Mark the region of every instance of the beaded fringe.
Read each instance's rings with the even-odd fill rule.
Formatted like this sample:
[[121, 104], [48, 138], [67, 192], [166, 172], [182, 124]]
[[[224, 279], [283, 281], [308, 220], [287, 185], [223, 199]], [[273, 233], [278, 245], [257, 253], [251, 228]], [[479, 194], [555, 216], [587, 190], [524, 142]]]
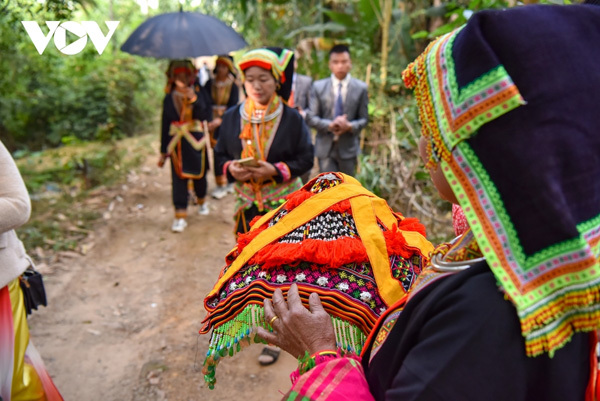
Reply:
[[[273, 330], [264, 318], [264, 308], [260, 305], [248, 305], [234, 318], [215, 328], [212, 332], [207, 353], [203, 365], [202, 373], [204, 374], [204, 379], [209, 389], [213, 389], [216, 382], [216, 368], [221, 358], [234, 355], [253, 343], [267, 343], [256, 334], [258, 326], [272, 332]], [[344, 351], [360, 355], [367, 336], [358, 328], [345, 320], [331, 316], [338, 348]]]

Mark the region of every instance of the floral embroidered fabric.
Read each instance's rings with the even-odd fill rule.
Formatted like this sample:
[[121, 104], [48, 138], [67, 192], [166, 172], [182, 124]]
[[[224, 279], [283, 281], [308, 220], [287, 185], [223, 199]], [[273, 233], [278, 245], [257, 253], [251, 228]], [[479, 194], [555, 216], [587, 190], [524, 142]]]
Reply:
[[[387, 205], [362, 188], [355, 179], [336, 173], [330, 173], [319, 176], [289, 196], [282, 206], [268, 214], [254, 219], [250, 232], [239, 235], [237, 247], [226, 257], [227, 266], [223, 268], [218, 282], [205, 300], [205, 307], [208, 312], [201, 333], [212, 332], [205, 368], [205, 377], [210, 386], [215, 380], [214, 369], [220, 357], [226, 354], [232, 355], [250, 341], [261, 341], [254, 336], [256, 327], [271, 328], [264, 320], [263, 301], [279, 289], [286, 294], [292, 284], [297, 283], [301, 300], [307, 306], [310, 293], [317, 293], [326, 311], [331, 315], [338, 343], [342, 349], [359, 354], [368, 335], [379, 317], [391, 305], [389, 295], [400, 298], [409, 292], [427, 259], [431, 244], [424, 239], [424, 228], [418, 221], [392, 213]], [[365, 219], [361, 212], [369, 209], [353, 207], [352, 200], [357, 197], [355, 190], [377, 203], [373, 208], [380, 215], [374, 215], [368, 226], [369, 231], [364, 231]], [[377, 260], [378, 265], [373, 265], [371, 244], [364, 244], [360, 232], [372, 237], [380, 236], [382, 246], [377, 252], [387, 252], [387, 261]], [[320, 204], [319, 208], [309, 208], [312, 215], [303, 212], [309, 204]], [[262, 240], [277, 230], [282, 231], [271, 240]]]

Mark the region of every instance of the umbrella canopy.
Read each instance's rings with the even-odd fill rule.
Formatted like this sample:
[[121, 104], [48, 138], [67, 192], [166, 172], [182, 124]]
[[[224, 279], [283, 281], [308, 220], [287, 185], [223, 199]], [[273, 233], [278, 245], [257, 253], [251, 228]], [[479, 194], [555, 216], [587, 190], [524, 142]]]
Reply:
[[135, 30], [121, 47], [122, 51], [138, 55], [159, 58], [178, 59], [221, 54], [226, 54], [230, 52], [247, 46], [245, 40], [233, 29], [218, 19], [211, 16], [199, 13], [179, 11], [179, 12], [162, 14], [148, 19]]

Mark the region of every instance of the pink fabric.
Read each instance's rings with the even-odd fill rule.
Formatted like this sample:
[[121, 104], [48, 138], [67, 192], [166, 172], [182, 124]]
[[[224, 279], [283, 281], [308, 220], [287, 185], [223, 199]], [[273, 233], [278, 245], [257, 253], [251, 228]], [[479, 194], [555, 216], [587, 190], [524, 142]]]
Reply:
[[350, 358], [335, 358], [316, 365], [315, 367], [300, 377], [295, 383], [290, 391], [281, 400], [290, 401], [348, 401], [352, 400], [371, 401], [375, 400], [369, 391], [369, 387], [361, 365], [358, 360]]
[[224, 164], [223, 169], [223, 175], [226, 176], [227, 176], [228, 169], [229, 165], [233, 162], [232, 161], [228, 161]]
[[32, 365], [37, 373], [42, 383], [47, 401], [64, 401], [61, 395], [47, 372], [43, 361], [39, 353], [30, 340], [25, 355], [26, 361]]
[[13, 318], [10, 295], [8, 286], [0, 287], [0, 397], [5, 401], [11, 401], [11, 394], [14, 362], [14, 337]]
[[[15, 343], [15, 324], [13, 318], [13, 312], [9, 290], [9, 286], [5, 286], [0, 289], [0, 398], [4, 401], [11, 401], [13, 389]], [[61, 395], [48, 374], [42, 359], [30, 339], [25, 352], [25, 362], [33, 367], [41, 382], [46, 401], [64, 401]], [[22, 289], [17, 288], [19, 292]]]
[[454, 231], [456, 236], [460, 236], [470, 228], [467, 222], [466, 218], [462, 209], [458, 204], [452, 204], [452, 214]]
[[279, 162], [274, 164], [274, 165], [278, 171], [279, 171], [282, 176], [283, 180], [283, 182], [289, 181], [290, 180], [292, 176], [289, 168], [286, 163], [280, 162]]

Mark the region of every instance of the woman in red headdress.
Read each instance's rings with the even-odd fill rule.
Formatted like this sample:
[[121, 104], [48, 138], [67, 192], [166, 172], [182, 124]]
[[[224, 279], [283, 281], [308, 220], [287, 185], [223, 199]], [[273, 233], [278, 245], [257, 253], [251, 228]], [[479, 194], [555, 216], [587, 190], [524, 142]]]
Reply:
[[264, 48], [250, 51], [243, 56], [239, 63], [244, 81], [244, 86], [248, 96], [241, 105], [229, 109], [223, 116], [223, 121], [216, 133], [218, 140], [215, 150], [215, 166], [234, 183], [237, 196], [235, 209], [236, 233], [243, 233], [248, 231], [253, 218], [274, 209], [283, 203], [287, 195], [303, 186], [299, 177], [312, 168], [314, 151], [308, 127], [298, 112], [284, 104], [290, 96], [293, 70], [293, 53], [286, 49], [268, 49]]
[[[214, 78], [207, 81], [204, 87], [205, 91], [210, 94], [212, 101], [213, 119], [213, 123], [216, 127], [220, 126], [222, 117], [226, 110], [238, 104], [239, 100], [239, 89], [236, 82], [237, 74], [237, 70], [233, 63], [233, 57], [226, 55], [217, 56], [215, 68], [213, 69]], [[221, 199], [229, 193], [233, 193], [233, 184], [228, 184], [226, 176], [219, 170], [215, 168], [215, 179], [217, 187], [211, 194], [215, 199]], [[217, 139], [213, 132], [211, 139], [211, 143], [213, 147], [217, 144]]]
[[196, 78], [195, 68], [189, 60], [179, 60], [171, 62], [167, 71], [168, 81], [163, 106], [160, 156], [158, 166], [162, 167], [168, 157], [171, 161], [172, 181], [172, 198], [175, 210], [175, 217], [171, 228], [173, 232], [183, 232], [186, 226], [187, 208], [190, 194], [188, 184], [191, 179], [196, 202], [199, 206], [199, 215], [205, 215], [209, 213], [208, 205], [204, 202], [207, 190], [206, 172], [209, 168], [207, 155], [209, 123], [212, 119], [212, 113], [209, 102], [194, 89], [194, 82]]

